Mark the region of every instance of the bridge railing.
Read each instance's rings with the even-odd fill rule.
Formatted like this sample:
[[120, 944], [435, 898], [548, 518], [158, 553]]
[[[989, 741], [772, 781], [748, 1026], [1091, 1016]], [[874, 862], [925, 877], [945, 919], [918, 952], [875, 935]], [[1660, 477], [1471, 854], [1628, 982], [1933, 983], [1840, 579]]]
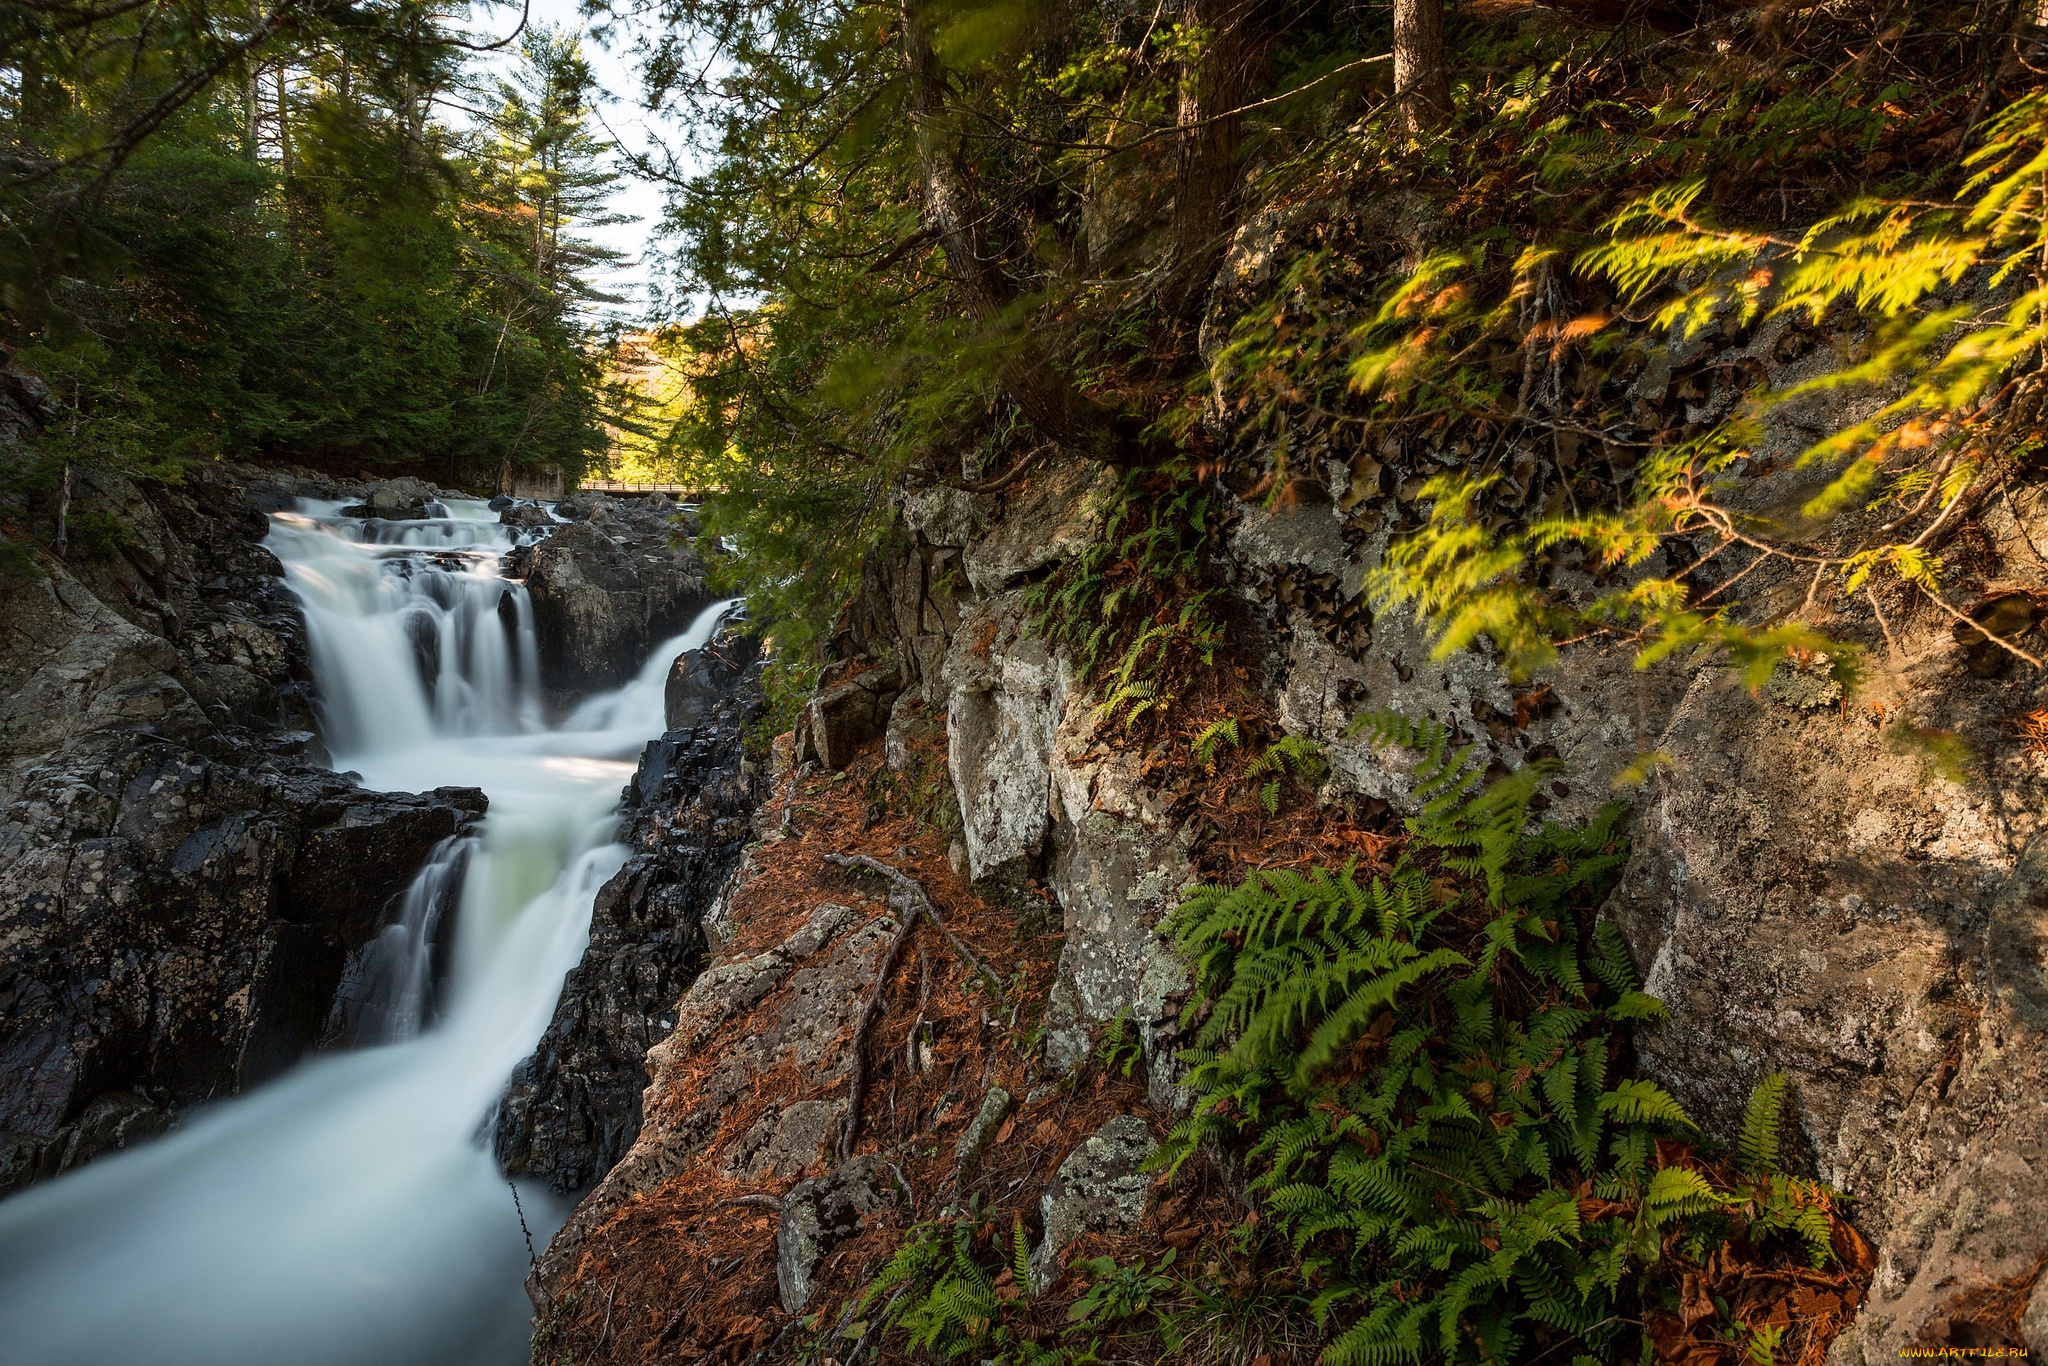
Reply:
[[668, 483], [650, 483], [604, 480], [584, 480], [578, 485], [581, 491], [634, 494], [650, 494], [661, 493], [677, 497], [683, 501], [693, 501], [700, 497], [702, 491], [688, 485]]

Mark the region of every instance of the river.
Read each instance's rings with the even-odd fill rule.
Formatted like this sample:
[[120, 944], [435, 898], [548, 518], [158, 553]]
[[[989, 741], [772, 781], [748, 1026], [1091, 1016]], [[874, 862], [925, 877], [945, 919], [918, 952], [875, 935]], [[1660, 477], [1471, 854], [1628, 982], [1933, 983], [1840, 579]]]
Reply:
[[[449, 502], [447, 516], [419, 522], [362, 522], [311, 500], [274, 517], [269, 540], [306, 612], [324, 736], [338, 769], [356, 771], [371, 790], [483, 787], [491, 807], [475, 838], [445, 843], [378, 942], [354, 1033], [367, 1046], [317, 1056], [255, 1092], [189, 1113], [174, 1132], [0, 1203], [0, 1362], [8, 1366], [411, 1366], [506, 1366], [526, 1360], [528, 1244], [510, 1187], [497, 1170], [482, 1132], [506, 1078], [546, 1029], [564, 978], [584, 950], [593, 895], [624, 860], [614, 810], [642, 745], [663, 730], [663, 684], [672, 659], [708, 639], [731, 604], [711, 607], [619, 691], [589, 700], [556, 725], [542, 721], [532, 615], [523, 587], [498, 576], [515, 534], [481, 503]], [[540, 1190], [521, 1188], [525, 1219], [537, 1246], [567, 1212]], [[434, 922], [455, 886], [453, 931]]]

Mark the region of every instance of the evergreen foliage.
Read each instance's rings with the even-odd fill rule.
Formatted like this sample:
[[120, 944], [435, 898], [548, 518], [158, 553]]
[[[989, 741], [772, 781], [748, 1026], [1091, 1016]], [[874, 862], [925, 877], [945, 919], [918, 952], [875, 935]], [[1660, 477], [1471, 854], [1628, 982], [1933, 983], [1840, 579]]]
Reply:
[[[605, 148], [588, 130], [592, 78], [571, 37], [538, 28], [526, 32], [513, 81], [476, 91], [442, 11], [408, 1], [387, 6], [308, 6], [267, 6], [279, 26], [190, 90], [235, 19], [223, 12], [212, 35], [160, 25], [159, 7], [70, 15], [63, 5], [20, 11], [53, 27], [8, 54], [23, 75], [0, 96], [0, 136], [13, 158], [0, 181], [0, 333], [17, 366], [41, 373], [63, 415], [8, 473], [9, 492], [32, 498], [66, 462], [105, 462], [143, 474], [174, 478], [180, 463], [222, 456], [308, 462], [349, 471], [388, 465], [486, 480], [516, 464], [560, 462], [573, 476], [602, 444], [606, 388], [595, 349], [588, 272], [608, 257], [578, 241], [573, 225], [601, 218]], [[463, 97], [480, 101], [477, 129], [451, 127], [435, 109]], [[136, 111], [176, 94], [175, 108], [138, 133]]]

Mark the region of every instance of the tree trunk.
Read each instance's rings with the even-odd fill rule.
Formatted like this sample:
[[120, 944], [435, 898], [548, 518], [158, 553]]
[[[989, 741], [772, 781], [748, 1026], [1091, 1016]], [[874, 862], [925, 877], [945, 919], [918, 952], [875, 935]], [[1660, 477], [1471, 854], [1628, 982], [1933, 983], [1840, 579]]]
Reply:
[[1028, 332], [1015, 330], [1017, 320], [1005, 316], [1017, 295], [985, 235], [987, 214], [958, 155], [959, 138], [952, 113], [947, 108], [944, 78], [924, 24], [920, 0], [902, 0], [901, 40], [906, 66], [909, 111], [917, 142], [926, 218], [943, 251], [948, 272], [968, 313], [978, 324], [1009, 332], [998, 363], [998, 377], [1008, 395], [1042, 435], [1080, 456], [1118, 462], [1129, 439], [1114, 416], [1079, 392], [1056, 368]]
[[1444, 22], [1442, 0], [1394, 0], [1394, 83], [1404, 127], [1413, 136], [1436, 130], [1449, 116], [1451, 105], [1444, 51]]
[[1208, 36], [1196, 68], [1183, 79], [1177, 115], [1180, 132], [1177, 149], [1171, 275], [1162, 290], [1164, 311], [1170, 317], [1198, 319], [1235, 223], [1239, 188], [1237, 160], [1241, 117], [1232, 112], [1242, 104], [1255, 51], [1248, 29], [1254, 0], [1183, 0], [1183, 22]]

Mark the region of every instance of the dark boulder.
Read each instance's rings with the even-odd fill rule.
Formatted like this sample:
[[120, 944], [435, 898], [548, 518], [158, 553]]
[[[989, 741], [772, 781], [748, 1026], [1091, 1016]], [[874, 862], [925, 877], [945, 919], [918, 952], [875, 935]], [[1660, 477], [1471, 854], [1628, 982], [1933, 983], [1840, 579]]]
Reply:
[[534, 1053], [514, 1071], [493, 1131], [495, 1151], [506, 1174], [539, 1179], [563, 1194], [589, 1188], [623, 1157], [639, 1133], [646, 1052], [675, 1026], [677, 1001], [700, 969], [705, 949], [702, 916], [733, 871], [749, 838], [756, 799], [753, 773], [742, 752], [741, 739], [763, 707], [754, 645], [727, 642], [697, 677], [710, 678], [739, 658], [749, 661], [726, 673], [726, 691], [704, 698], [695, 720], [650, 743], [624, 799], [629, 828], [624, 840], [634, 853], [595, 898], [588, 950], [579, 966], [569, 974], [548, 1031]]
[[694, 553], [675, 537], [667, 517], [624, 508], [603, 499], [587, 519], [554, 531], [522, 564], [533, 607], [543, 683], [554, 691], [576, 694], [618, 686], [634, 677], [654, 646], [680, 633], [711, 599], [704, 586], [704, 569]]
[[469, 827], [485, 807], [481, 792], [449, 789], [425, 796], [377, 794], [317, 765], [304, 625], [274, 557], [259, 543], [270, 527], [241, 481], [273, 501], [309, 494], [303, 483], [256, 485], [257, 471], [201, 464], [173, 487], [81, 465], [74, 470], [74, 509], [83, 525], [118, 529], [41, 560], [37, 574], [0, 581], [0, 1191], [50, 1175], [163, 1129], [179, 1107], [232, 1093], [286, 1068], [320, 1037], [344, 963], [376, 931], [384, 903], [406, 887], [437, 844]]
[[531, 528], [555, 525], [555, 520], [546, 508], [536, 504], [509, 505], [500, 511], [500, 524], [521, 528]]
[[665, 719], [670, 730], [695, 726], [723, 704], [740, 685], [745, 674], [760, 658], [760, 643], [752, 636], [727, 634], [704, 648], [683, 653], [673, 664], [665, 686]]
[[375, 932], [383, 905], [405, 888], [437, 843], [468, 828], [485, 808], [481, 792], [448, 788], [426, 796], [364, 792], [348, 778], [301, 764], [281, 768], [253, 752], [205, 752], [157, 737], [111, 734], [71, 748], [36, 767], [0, 821], [0, 1082], [0, 1190], [58, 1172], [139, 1132], [132, 1117], [113, 1125], [100, 1101], [125, 1095], [162, 1111], [242, 1090], [285, 1069], [317, 1041], [347, 957]]

